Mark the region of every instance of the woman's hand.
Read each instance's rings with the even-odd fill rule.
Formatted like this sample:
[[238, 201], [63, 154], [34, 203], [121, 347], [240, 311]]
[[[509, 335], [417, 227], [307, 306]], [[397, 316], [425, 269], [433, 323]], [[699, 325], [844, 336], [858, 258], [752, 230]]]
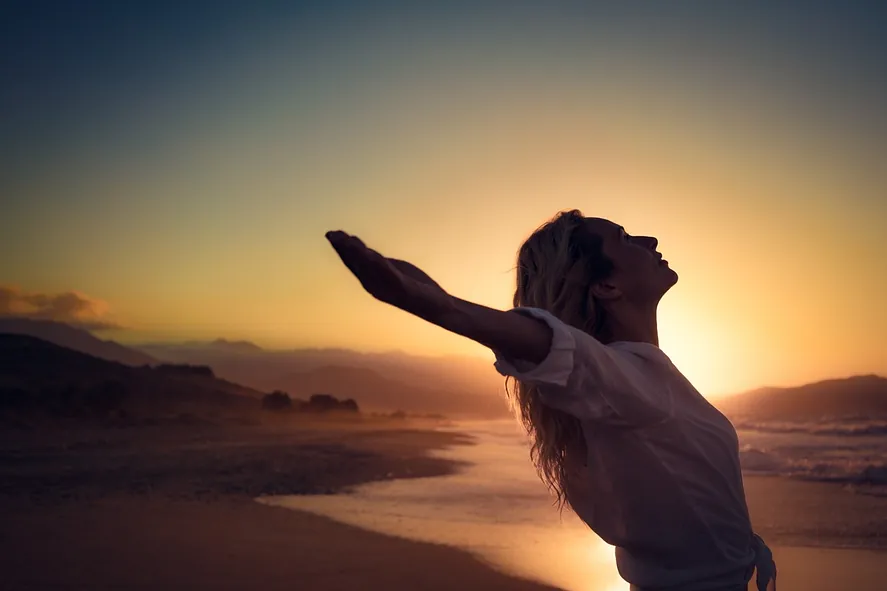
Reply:
[[385, 257], [376, 251], [369, 248], [358, 238], [341, 231], [331, 231], [325, 235], [347, 268], [355, 275], [366, 291], [379, 300], [424, 318], [447, 309], [453, 304], [453, 298], [448, 294], [430, 277], [418, 268], [405, 261]]

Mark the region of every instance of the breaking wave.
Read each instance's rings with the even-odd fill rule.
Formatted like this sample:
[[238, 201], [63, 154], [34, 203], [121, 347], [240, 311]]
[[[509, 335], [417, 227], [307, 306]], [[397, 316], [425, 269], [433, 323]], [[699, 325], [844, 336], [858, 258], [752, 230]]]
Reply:
[[887, 485], [887, 424], [854, 419], [850, 420], [813, 423], [747, 423], [736, 425], [741, 440], [740, 459], [744, 473], [778, 475], [808, 480], [840, 482], [848, 484], [879, 487]]

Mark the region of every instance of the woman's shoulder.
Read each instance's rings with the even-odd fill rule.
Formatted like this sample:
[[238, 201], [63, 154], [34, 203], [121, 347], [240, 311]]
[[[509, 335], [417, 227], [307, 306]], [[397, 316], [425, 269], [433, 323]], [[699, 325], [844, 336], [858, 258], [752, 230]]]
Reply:
[[656, 364], [676, 373], [680, 374], [680, 372], [672, 362], [670, 358], [661, 348], [654, 344], [645, 342], [633, 341], [616, 341], [606, 345], [616, 351], [642, 359]]

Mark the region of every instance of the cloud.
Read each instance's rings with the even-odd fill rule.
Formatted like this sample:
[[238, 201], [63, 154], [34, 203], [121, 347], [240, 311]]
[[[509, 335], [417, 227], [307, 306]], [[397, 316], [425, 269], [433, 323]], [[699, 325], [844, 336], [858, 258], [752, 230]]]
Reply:
[[53, 294], [34, 292], [26, 292], [15, 286], [0, 286], [0, 316], [7, 316], [63, 322], [89, 331], [121, 328], [118, 324], [108, 319], [109, 307], [107, 303], [75, 291], [71, 291]]

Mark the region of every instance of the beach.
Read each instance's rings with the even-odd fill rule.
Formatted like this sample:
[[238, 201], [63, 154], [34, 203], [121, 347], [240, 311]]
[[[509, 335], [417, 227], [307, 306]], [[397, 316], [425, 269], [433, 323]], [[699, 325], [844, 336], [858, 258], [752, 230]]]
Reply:
[[266, 506], [243, 499], [206, 502], [124, 498], [75, 505], [63, 504], [3, 517], [2, 589], [9, 591], [92, 590], [306, 590], [333, 591], [359, 589], [477, 589], [539, 591], [552, 588], [499, 574], [465, 552], [448, 547], [412, 542], [343, 525], [315, 515]]
[[225, 589], [449, 589], [454, 588], [541, 591], [549, 588], [499, 573], [464, 551], [438, 545], [418, 543], [350, 527], [319, 516], [261, 505], [253, 499], [262, 494], [326, 494], [368, 481], [447, 474], [458, 467], [456, 463], [427, 457], [426, 451], [445, 444], [468, 443], [459, 434], [434, 432], [421, 424], [369, 420], [235, 428], [198, 427], [23, 433], [4, 433], [0, 449], [0, 563], [4, 591], [170, 589], [208, 590]]
[[[362, 498], [361, 487], [394, 491], [417, 485], [445, 493], [473, 469], [453, 456], [497, 452], [456, 431], [432, 431], [427, 425], [371, 424], [262, 427], [129, 430], [4, 438], [0, 466], [0, 562], [5, 590], [230, 589], [498, 589], [535, 590], [565, 588], [502, 566], [482, 551], [453, 544], [431, 543], [348, 524], [348, 518], [271, 506], [264, 501], [284, 498], [323, 501], [340, 510]], [[755, 527], [770, 541], [779, 563], [779, 590], [882, 589], [887, 578], [887, 555], [877, 550], [887, 510], [885, 497], [858, 494], [838, 485], [752, 475], [745, 482]], [[559, 520], [549, 504], [543, 504], [536, 515], [525, 515], [522, 522], [505, 525], [539, 533], [537, 537], [515, 540], [516, 545], [539, 554], [545, 530], [529, 519]], [[613, 565], [600, 575], [607, 585], [595, 586], [593, 572], [583, 589], [603, 591], [628, 587], [612, 579]], [[593, 533], [554, 526], [554, 535], [578, 535], [592, 544]], [[513, 481], [530, 486], [529, 477], [515, 476]], [[593, 560], [610, 560], [604, 551]]]
[[841, 484], [801, 481], [775, 476], [745, 476], [746, 494], [754, 526], [772, 548], [778, 569], [778, 590], [783, 591], [821, 591], [832, 590], [881, 591], [887, 587], [887, 497], [856, 493]]
[[[357, 487], [353, 493], [336, 499], [315, 496], [269, 498], [262, 501], [316, 513], [351, 525], [419, 541], [441, 543], [467, 549], [501, 571], [571, 591], [625, 591], [629, 587], [619, 576], [613, 560], [613, 551], [568, 510], [559, 516], [529, 463], [524, 440], [514, 425], [506, 421], [466, 423], [457, 426], [474, 437], [475, 445], [430, 450], [431, 456], [462, 462], [459, 472], [444, 477], [373, 483]], [[887, 579], [887, 538], [887, 498], [876, 489], [867, 489], [836, 482], [820, 482], [782, 476], [745, 474], [744, 480], [753, 525], [773, 549], [779, 568], [779, 589], [823, 591], [837, 589], [882, 590]]]

